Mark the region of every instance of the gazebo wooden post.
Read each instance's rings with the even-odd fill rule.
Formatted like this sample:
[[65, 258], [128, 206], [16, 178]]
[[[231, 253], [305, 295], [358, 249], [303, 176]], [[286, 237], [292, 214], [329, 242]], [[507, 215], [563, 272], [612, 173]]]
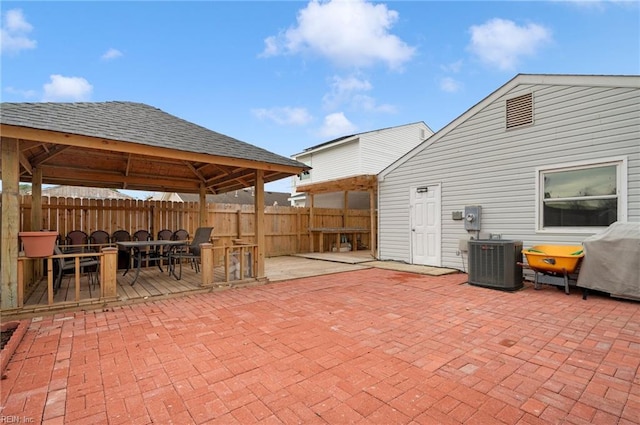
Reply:
[[206, 195], [206, 188], [204, 184], [200, 184], [199, 197], [199, 227], [206, 227], [208, 222], [207, 212]]
[[255, 210], [255, 221], [254, 225], [255, 231], [255, 243], [258, 247], [256, 264], [257, 268], [256, 273], [256, 279], [263, 279], [265, 276], [265, 248], [266, 241], [265, 232], [264, 193], [264, 170], [255, 170], [255, 196], [254, 200]]
[[[309, 223], [308, 228], [313, 228], [315, 227], [314, 220], [314, 211], [313, 213], [314, 205], [314, 197], [313, 193], [307, 193], [307, 198], [309, 201]], [[310, 250], [313, 254], [315, 248], [314, 245], [314, 240], [313, 233], [309, 231]], [[322, 237], [321, 233], [318, 237]]]
[[350, 191], [347, 190], [343, 191], [343, 212], [342, 227], [348, 227], [348, 208], [349, 192]]
[[377, 227], [375, 209], [376, 205], [375, 196], [375, 192], [374, 188], [369, 188], [368, 193], [369, 191], [370, 227], [370, 247], [371, 255], [375, 258], [377, 258]]
[[2, 181], [1, 233], [2, 235], [0, 249], [1, 280], [0, 287], [0, 309], [18, 308], [18, 239], [20, 210], [19, 201], [19, 143], [17, 138], [3, 138], [1, 143]]
[[[32, 190], [31, 213], [31, 231], [37, 231], [42, 229], [42, 169], [39, 167], [32, 167]], [[31, 274], [29, 280], [37, 281], [43, 276], [43, 261], [30, 261], [30, 269], [28, 270]]]
[[118, 248], [114, 247], [105, 247], [100, 251], [104, 254], [101, 256], [100, 275], [101, 299], [106, 301], [116, 299], [117, 297], [117, 270]]
[[213, 248], [213, 243], [204, 243], [200, 245], [201, 249], [202, 277], [201, 286], [205, 287], [210, 286], [214, 283]]

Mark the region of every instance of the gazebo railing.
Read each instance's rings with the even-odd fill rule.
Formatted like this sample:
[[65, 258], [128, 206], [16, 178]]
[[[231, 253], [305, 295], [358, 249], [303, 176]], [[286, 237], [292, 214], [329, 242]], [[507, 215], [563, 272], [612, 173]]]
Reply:
[[[18, 257], [18, 272], [17, 311], [48, 310], [91, 304], [106, 304], [125, 300], [118, 297], [117, 278], [121, 270], [117, 269], [117, 248], [106, 246], [99, 252], [75, 252], [49, 256], [42, 259], [35, 259], [22, 256]], [[258, 245], [236, 241], [236, 245], [214, 247], [212, 243], [201, 244], [201, 272], [197, 275], [200, 282], [199, 286], [193, 286], [194, 290], [210, 287], [231, 287], [235, 285], [250, 283], [258, 278]], [[81, 292], [82, 259], [87, 257], [98, 258], [100, 265], [97, 271], [98, 283], [95, 287], [96, 292], [88, 297]], [[70, 277], [64, 275], [62, 279], [69, 279], [69, 286], [62, 289], [68, 292], [64, 300], [57, 300], [54, 286], [57, 274], [54, 265], [60, 257], [75, 265], [70, 269], [74, 274]], [[25, 287], [25, 272], [28, 262], [44, 261], [46, 265], [46, 272], [28, 291]], [[35, 291], [43, 291], [42, 284], [46, 284], [45, 293], [39, 292], [40, 303], [25, 305], [26, 298]], [[166, 279], [175, 279], [167, 275]]]

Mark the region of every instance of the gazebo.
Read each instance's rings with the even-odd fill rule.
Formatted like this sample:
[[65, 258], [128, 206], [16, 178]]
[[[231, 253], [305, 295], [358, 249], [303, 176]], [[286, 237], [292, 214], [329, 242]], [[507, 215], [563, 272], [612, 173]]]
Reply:
[[0, 308], [9, 309], [17, 307], [19, 245], [18, 240], [20, 210], [18, 186], [20, 182], [32, 182], [33, 203], [31, 223], [41, 223], [41, 184], [53, 184], [167, 192], [198, 193], [200, 201], [200, 226], [206, 225], [206, 195], [223, 193], [251, 186], [255, 187], [255, 237], [258, 248], [256, 263], [257, 278], [264, 277], [264, 184], [297, 174], [310, 168], [304, 164], [192, 123], [145, 104], [129, 102], [81, 103], [2, 103], [0, 107], [2, 198], [1, 243], [0, 247], [1, 269]]

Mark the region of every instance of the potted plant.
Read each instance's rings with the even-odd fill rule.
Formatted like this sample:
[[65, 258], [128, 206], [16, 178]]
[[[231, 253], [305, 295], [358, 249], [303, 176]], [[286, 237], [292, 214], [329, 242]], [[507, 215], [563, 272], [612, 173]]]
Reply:
[[21, 238], [25, 254], [27, 257], [38, 258], [53, 255], [54, 247], [59, 232], [53, 231], [28, 231], [26, 232], [19, 232], [19, 237]]

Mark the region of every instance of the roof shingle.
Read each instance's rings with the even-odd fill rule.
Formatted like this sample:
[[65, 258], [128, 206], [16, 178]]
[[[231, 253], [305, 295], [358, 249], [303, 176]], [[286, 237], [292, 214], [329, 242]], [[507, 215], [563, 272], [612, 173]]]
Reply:
[[141, 103], [117, 101], [103, 102], [53, 103], [0, 103], [0, 120], [2, 124], [67, 133], [180, 150], [190, 152], [257, 161], [288, 166], [305, 167], [305, 165], [291, 159], [176, 117], [157, 108]]

